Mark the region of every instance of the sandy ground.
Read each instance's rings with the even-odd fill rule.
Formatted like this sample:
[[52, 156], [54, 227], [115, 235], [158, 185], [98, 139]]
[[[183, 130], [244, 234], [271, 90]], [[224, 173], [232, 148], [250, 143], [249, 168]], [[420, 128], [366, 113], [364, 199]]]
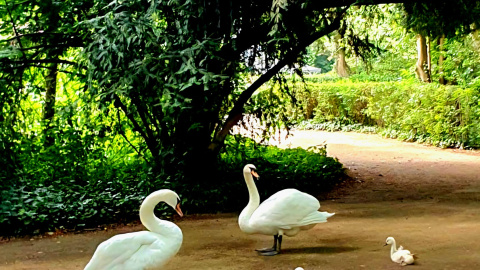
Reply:
[[[402, 267], [389, 261], [389, 248], [383, 246], [386, 237], [394, 236], [397, 242], [418, 255], [417, 263], [407, 268], [418, 269], [480, 269], [480, 152], [437, 148], [411, 143], [405, 143], [365, 134], [298, 131], [281, 146], [289, 145], [306, 147], [326, 143], [329, 155], [337, 157], [345, 166], [353, 180], [340, 186], [336, 190], [321, 196], [322, 210], [337, 213], [328, 222], [317, 226], [294, 237], [283, 239], [284, 254], [271, 257], [259, 257], [253, 249], [271, 245], [272, 239], [267, 236], [243, 234], [237, 226], [237, 213], [219, 215], [193, 216], [175, 220], [184, 233], [184, 242], [180, 251], [164, 269], [293, 269], [301, 265], [305, 270], [318, 269], [401, 269]], [[141, 225], [132, 225], [106, 231], [61, 235], [30, 239], [18, 239], [0, 242], [0, 269], [83, 269], [99, 243], [118, 233], [142, 230]], [[245, 206], [239, 204], [239, 212]]]

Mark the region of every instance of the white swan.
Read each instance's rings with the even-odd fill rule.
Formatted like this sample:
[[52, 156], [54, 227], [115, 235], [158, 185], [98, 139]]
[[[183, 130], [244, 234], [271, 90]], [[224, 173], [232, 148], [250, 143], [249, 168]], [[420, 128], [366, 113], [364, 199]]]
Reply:
[[414, 262], [415, 255], [413, 254], [408, 250], [403, 249], [403, 247], [399, 245], [398, 251], [396, 247], [396, 242], [394, 238], [392, 237], [387, 237], [385, 246], [387, 245], [391, 245], [391, 250], [390, 255], [393, 262], [401, 264], [403, 266], [410, 264], [413, 264]]
[[254, 165], [249, 164], [244, 167], [243, 171], [249, 194], [249, 201], [247, 205], [240, 214], [238, 222], [241, 230], [246, 233], [251, 234], [274, 235], [274, 244], [272, 248], [257, 250], [262, 255], [275, 255], [281, 252], [282, 235], [294, 236], [301, 230], [311, 229], [318, 223], [326, 222], [328, 218], [334, 215], [334, 213], [323, 212], [319, 212], [320, 204], [318, 200], [312, 196], [294, 189], [287, 189], [279, 191], [266, 200], [260, 205], [260, 199], [259, 194], [252, 176], [259, 177], [257, 173]]
[[178, 252], [181, 246], [183, 239], [182, 231], [178, 226], [171, 222], [159, 219], [154, 214], [154, 209], [157, 204], [162, 201], [166, 203], [176, 210], [179, 215], [183, 216], [179, 202], [179, 196], [173, 191], [167, 189], [163, 189], [152, 193], [145, 198], [140, 208], [140, 219], [142, 223], [149, 231], [142, 231], [117, 235], [103, 242], [99, 245], [90, 261], [83, 270], [129, 270], [160, 269]]

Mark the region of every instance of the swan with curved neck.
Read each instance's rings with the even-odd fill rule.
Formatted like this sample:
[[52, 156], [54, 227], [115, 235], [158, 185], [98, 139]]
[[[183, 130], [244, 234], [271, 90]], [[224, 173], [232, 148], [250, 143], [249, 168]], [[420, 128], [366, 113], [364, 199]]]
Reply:
[[401, 247], [400, 245], [398, 249], [396, 247], [396, 242], [394, 238], [389, 236], [386, 240], [385, 246], [387, 245], [391, 245], [390, 257], [393, 262], [401, 264], [403, 266], [414, 263], [414, 259], [415, 255], [413, 254], [408, 250], [403, 249], [402, 245]]
[[182, 231], [178, 226], [171, 222], [157, 218], [154, 213], [155, 206], [160, 202], [164, 202], [176, 210], [179, 215], [183, 216], [180, 206], [180, 197], [174, 192], [167, 189], [163, 189], [154, 192], [145, 198], [140, 208], [140, 219], [142, 223], [149, 231], [142, 231], [117, 235], [101, 243], [97, 248], [91, 260], [86, 266], [84, 270], [99, 270], [104, 269], [127, 270], [160, 269], [178, 252], [181, 246], [183, 239]]
[[309, 194], [293, 189], [287, 189], [279, 191], [260, 204], [260, 197], [256, 186], [253, 177], [259, 177], [253, 164], [248, 164], [244, 167], [243, 172], [249, 195], [249, 201], [247, 205], [241, 213], [238, 220], [240, 229], [244, 232], [250, 234], [274, 235], [274, 244], [272, 248], [258, 249], [259, 254], [269, 256], [280, 253], [282, 240], [283, 235], [292, 236], [296, 235], [299, 231], [313, 228], [318, 223], [326, 222], [328, 218], [334, 215], [334, 213], [323, 212], [319, 212], [320, 204], [318, 200]]

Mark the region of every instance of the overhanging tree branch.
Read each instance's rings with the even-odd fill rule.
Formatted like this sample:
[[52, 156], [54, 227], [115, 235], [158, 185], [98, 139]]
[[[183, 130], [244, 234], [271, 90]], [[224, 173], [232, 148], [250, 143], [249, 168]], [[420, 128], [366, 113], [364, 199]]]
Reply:
[[328, 8], [344, 7], [353, 6], [377, 5], [384, 4], [388, 4], [411, 3], [433, 2], [433, 0], [418, 0], [420, 1], [412, 0], [406, 0], [402, 1], [398, 0], [394, 0], [390, 1], [386, 0], [338, 0], [334, 1], [328, 0], [319, 0], [309, 3], [308, 8], [315, 10], [322, 10]]
[[334, 19], [332, 23], [326, 26], [321, 30], [313, 34], [304, 40], [296, 47], [288, 53], [287, 53], [285, 57], [260, 77], [244, 91], [240, 95], [229, 114], [222, 128], [215, 136], [208, 148], [213, 151], [219, 148], [223, 143], [231, 128], [237, 124], [242, 119], [244, 106], [258, 88], [268, 81], [285, 66], [294, 62], [300, 53], [309, 45], [321, 37], [339, 28], [341, 19], [343, 18], [344, 11]]

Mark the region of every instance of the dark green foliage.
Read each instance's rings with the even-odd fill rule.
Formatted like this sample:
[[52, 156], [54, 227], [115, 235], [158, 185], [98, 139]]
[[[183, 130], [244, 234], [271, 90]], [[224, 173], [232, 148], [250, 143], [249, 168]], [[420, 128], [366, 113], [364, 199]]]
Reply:
[[[344, 178], [342, 166], [336, 159], [326, 156], [325, 148], [305, 150], [299, 148], [283, 150], [275, 147], [256, 144], [251, 140], [239, 137], [233, 137], [228, 140], [227, 149], [222, 153], [215, 170], [195, 172], [202, 184], [185, 185], [176, 178], [183, 176], [180, 172], [176, 175], [154, 175], [152, 169], [142, 160], [115, 159], [104, 157], [101, 149], [85, 152], [84, 147], [71, 145], [60, 150], [71, 154], [61, 156], [57, 153], [41, 152], [33, 155], [27, 154], [23, 157], [24, 170], [16, 173], [15, 182], [1, 189], [0, 216], [0, 229], [2, 236], [38, 233], [60, 229], [80, 229], [94, 227], [100, 224], [127, 222], [138, 219], [138, 209], [144, 197], [156, 189], [170, 188], [178, 192], [182, 199], [182, 208], [185, 213], [202, 213], [224, 211], [240, 211], [248, 198], [242, 172], [243, 166], [249, 163], [255, 164], [261, 174], [261, 180], [257, 183], [263, 199], [282, 188], [296, 188], [315, 195], [327, 190]], [[164, 207], [159, 215], [167, 215], [172, 211]], [[73, 164], [82, 163], [81, 167]]]
[[[75, 144], [71, 142], [60, 148], [54, 147], [44, 150], [37, 146], [24, 144], [24, 147], [32, 147], [19, 156], [18, 170], [7, 178], [3, 175], [4, 180], [0, 189], [2, 200], [0, 204], [0, 228], [2, 235], [29, 234], [36, 231], [41, 232], [64, 228], [73, 229], [81, 229], [87, 227], [93, 227], [99, 224], [127, 221], [138, 217], [138, 208], [144, 196], [156, 189], [159, 181], [153, 176], [152, 171], [143, 160], [129, 160], [125, 158], [119, 159], [105, 156], [104, 150], [92, 144], [84, 144], [88, 140], [82, 139]], [[162, 180], [160, 186], [165, 186]]]
[[[461, 0], [436, 1], [431, 0], [418, 2], [414, 1], [404, 4], [403, 6], [406, 13], [405, 20], [405, 28], [412, 29], [416, 32], [428, 36], [435, 37], [444, 34], [448, 37], [452, 37], [468, 33], [479, 27], [480, 19], [480, 5], [479, 1]], [[473, 23], [476, 27], [470, 27]]]
[[[250, 139], [238, 135], [228, 137], [225, 150], [221, 154], [221, 158], [217, 164], [217, 171], [211, 172], [199, 172], [198, 176], [206, 181], [201, 185], [194, 187], [190, 186], [183, 188], [185, 200], [188, 204], [187, 211], [200, 212], [231, 211], [240, 212], [246, 205], [248, 201], [248, 193], [243, 174], [243, 167], [247, 164], [255, 165], [260, 175], [260, 180], [256, 182], [262, 201], [279, 190], [287, 188], [295, 188], [316, 196], [331, 189], [336, 184], [344, 180], [344, 171], [341, 163], [334, 158], [326, 156], [326, 148], [311, 147], [307, 150], [299, 148], [289, 149], [281, 149], [277, 147], [259, 144]], [[203, 196], [189, 196], [189, 193], [201, 192]], [[193, 202], [188, 197], [199, 198]]]

